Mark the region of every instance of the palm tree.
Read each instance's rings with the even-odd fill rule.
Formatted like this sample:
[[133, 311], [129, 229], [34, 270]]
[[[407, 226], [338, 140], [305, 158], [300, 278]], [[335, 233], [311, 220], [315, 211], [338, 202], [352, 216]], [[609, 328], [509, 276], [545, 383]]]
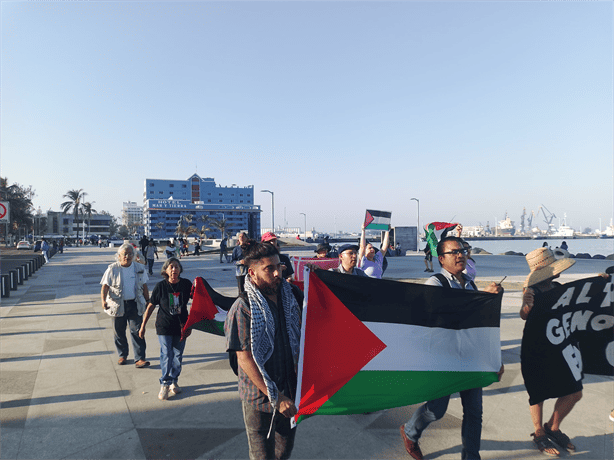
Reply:
[[162, 229], [163, 229], [165, 225], [164, 223], [160, 221], [155, 224], [155, 226], [158, 230], [162, 231]]
[[[62, 196], [68, 199], [68, 201], [64, 202], [60, 205], [63, 213], [67, 214], [73, 211], [74, 221], [78, 220], [78, 215], [81, 210], [82, 204], [85, 194], [82, 189], [74, 189], [69, 191]], [[78, 240], [78, 228], [77, 226], [77, 242]]]
[[199, 219], [201, 220], [203, 224], [201, 228], [201, 235], [206, 239], [207, 237], [206, 232], [211, 231], [211, 228], [209, 224], [211, 224], [212, 220], [209, 215], [201, 215]]
[[88, 221], [88, 232], [86, 233], [90, 234], [90, 227], [91, 217], [92, 213], [97, 213], [97, 211], [96, 210], [92, 208], [93, 203], [95, 203], [95, 201], [93, 202], [84, 202], [82, 206], [84, 214], [87, 215]]
[[184, 224], [183, 223], [183, 217], [180, 217], [178, 221], [177, 220], [177, 225], [175, 230], [175, 234], [179, 236], [181, 236], [185, 234], [186, 228]]
[[212, 221], [212, 225], [216, 228], [218, 228], [221, 232], [221, 238], [222, 240], [225, 236], [226, 230], [228, 225], [228, 221], [224, 218], [220, 219], [213, 219]]

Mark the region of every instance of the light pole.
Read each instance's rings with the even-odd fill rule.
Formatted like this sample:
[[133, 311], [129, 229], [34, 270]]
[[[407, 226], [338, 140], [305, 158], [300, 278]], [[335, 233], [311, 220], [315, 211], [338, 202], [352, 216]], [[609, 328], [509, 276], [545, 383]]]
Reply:
[[270, 193], [271, 195], [272, 216], [271, 217], [272, 226], [271, 231], [273, 232], [275, 231], [274, 224], [274, 192], [273, 192], [269, 190], [261, 190], [261, 192]]
[[306, 242], [306, 214], [304, 213], [299, 213], [299, 214], [304, 216], [304, 229], [305, 227], [304, 235], [304, 239]]
[[419, 199], [415, 198], [411, 198], [411, 200], [417, 201], [417, 246], [416, 251], [419, 252], [420, 250], [420, 220], [419, 203]]

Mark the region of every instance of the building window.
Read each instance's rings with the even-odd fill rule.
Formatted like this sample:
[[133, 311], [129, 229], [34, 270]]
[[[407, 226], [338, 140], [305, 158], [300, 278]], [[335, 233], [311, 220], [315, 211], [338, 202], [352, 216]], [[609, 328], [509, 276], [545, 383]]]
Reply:
[[152, 183], [148, 184], [152, 187], [154, 186], [154, 183]]
[[172, 190], [171, 192], [169, 192], [170, 195], [174, 195], [173, 194]]
[[159, 191], [159, 195], [163, 195], [163, 191]]
[[182, 184], [182, 188], [187, 188], [186, 184]]
[[169, 186], [170, 188], [174, 188], [174, 184], [170, 184]]
[[211, 199], [208, 199], [209, 204], [211, 201]]
[[149, 194], [154, 194], [154, 191], [150, 191]]

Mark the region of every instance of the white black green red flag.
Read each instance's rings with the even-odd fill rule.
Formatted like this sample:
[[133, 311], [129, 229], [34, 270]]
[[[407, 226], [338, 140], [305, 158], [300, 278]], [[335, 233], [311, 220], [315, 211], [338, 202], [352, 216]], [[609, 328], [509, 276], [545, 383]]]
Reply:
[[564, 284], [544, 293], [535, 295], [534, 306], [528, 316], [523, 333], [521, 352], [522, 370], [526, 388], [533, 404], [549, 399], [567, 395], [576, 387], [576, 383], [583, 379], [583, 373], [614, 376], [614, 285], [611, 278], [593, 277]]
[[365, 229], [374, 230], [389, 230], [391, 221], [391, 212], [374, 210], [370, 210], [366, 210], [364, 225]]
[[226, 317], [228, 311], [236, 299], [235, 297], [228, 297], [218, 293], [201, 277], [197, 277], [194, 281], [192, 291], [192, 304], [190, 309], [188, 318], [182, 332], [184, 333], [190, 329], [195, 329], [217, 335], [224, 336], [224, 324]]
[[427, 401], [466, 389], [486, 386], [496, 381], [501, 362], [499, 327], [501, 295], [346, 275], [328, 271], [317, 270], [310, 272], [305, 284], [306, 301], [303, 311], [303, 316], [297, 396], [298, 417], [310, 415], [363, 413]]

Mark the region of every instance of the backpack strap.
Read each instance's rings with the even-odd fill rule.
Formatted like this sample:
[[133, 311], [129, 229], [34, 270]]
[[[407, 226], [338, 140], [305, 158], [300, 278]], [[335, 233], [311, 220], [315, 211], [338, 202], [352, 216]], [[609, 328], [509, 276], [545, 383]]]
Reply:
[[448, 279], [442, 274], [441, 273], [437, 273], [437, 274], [432, 275], [439, 280], [442, 286], [443, 287], [447, 288], [451, 288], [451, 286]]
[[[451, 288], [451, 286], [448, 279], [442, 274], [438, 273], [432, 276], [436, 277], [440, 282], [441, 282], [442, 286], [447, 288]], [[477, 291], [478, 290], [473, 280], [470, 280], [469, 282], [473, 289], [473, 290]]]

